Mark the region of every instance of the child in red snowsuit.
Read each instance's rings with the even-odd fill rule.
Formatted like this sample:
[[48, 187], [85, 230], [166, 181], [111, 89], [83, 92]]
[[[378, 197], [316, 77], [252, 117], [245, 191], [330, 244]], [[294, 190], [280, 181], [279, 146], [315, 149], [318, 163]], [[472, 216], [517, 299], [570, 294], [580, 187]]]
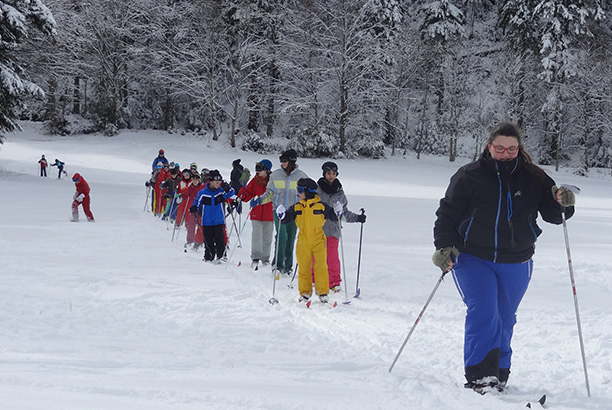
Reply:
[[73, 197], [72, 210], [72, 217], [71, 221], [76, 222], [79, 220], [78, 206], [81, 205], [83, 206], [83, 210], [89, 222], [94, 222], [94, 217], [90, 209], [90, 188], [88, 184], [85, 180], [79, 173], [75, 173], [72, 178], [72, 181], [75, 183], [76, 191]]
[[[185, 212], [185, 225], [187, 230], [186, 239], [186, 244], [185, 246], [193, 244], [193, 250], [198, 250], [204, 241], [202, 229], [198, 220], [198, 217], [190, 212]], [[201, 178], [199, 173], [191, 175], [191, 183], [186, 190], [181, 193], [182, 199], [183, 200], [182, 204], [186, 204], [188, 208], [193, 202], [197, 196], [198, 192], [205, 187], [201, 183]]]

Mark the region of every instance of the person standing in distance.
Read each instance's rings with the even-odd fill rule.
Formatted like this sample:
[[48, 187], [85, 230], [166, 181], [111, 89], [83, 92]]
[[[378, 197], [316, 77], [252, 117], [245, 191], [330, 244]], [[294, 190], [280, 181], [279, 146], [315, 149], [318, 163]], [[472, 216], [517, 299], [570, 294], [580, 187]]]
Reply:
[[[277, 209], [279, 205], [283, 205], [287, 209], [292, 205], [297, 202], [297, 182], [301, 179], [307, 179], [308, 177], [304, 172], [300, 170], [297, 164], [297, 152], [293, 149], [288, 149], [281, 154], [279, 158], [281, 167], [271, 173], [266, 192], [258, 198], [252, 200], [250, 204], [252, 208], [261, 204], [269, 198], [271, 198], [273, 205], [273, 209]], [[293, 220], [285, 224], [281, 224], [278, 217], [275, 212], [274, 217], [274, 221], [277, 231], [277, 236], [274, 243], [278, 243], [278, 248], [275, 248], [275, 257], [273, 264], [277, 271], [288, 275], [292, 273], [294, 244], [297, 231], [297, 226]]]
[[168, 160], [165, 156], [165, 151], [161, 148], [158, 153], [158, 156], [154, 158], [152, 165], [152, 172], [156, 172], [157, 164], [160, 163], [164, 164], [168, 164]]
[[538, 214], [548, 223], [561, 224], [564, 208], [568, 219], [574, 214], [575, 195], [570, 191], [556, 186], [554, 181], [539, 167], [534, 164], [521, 143], [521, 133], [516, 125], [505, 122], [499, 124], [492, 132], [483, 152], [478, 160], [462, 167], [452, 176], [444, 197], [440, 202], [434, 227], [434, 242], [436, 249], [432, 261], [445, 272], [451, 270], [457, 288], [467, 308], [465, 323], [464, 356], [466, 387], [483, 394], [489, 389], [504, 390], [510, 373], [512, 351], [511, 342], [518, 307], [527, 289], [532, 273], [535, 242], [542, 231], [536, 221]]

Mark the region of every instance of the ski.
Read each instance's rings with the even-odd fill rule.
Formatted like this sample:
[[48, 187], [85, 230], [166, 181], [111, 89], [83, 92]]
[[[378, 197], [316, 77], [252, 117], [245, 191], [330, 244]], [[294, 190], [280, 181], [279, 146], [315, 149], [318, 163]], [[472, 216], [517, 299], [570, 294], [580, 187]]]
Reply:
[[[327, 302], [325, 303], [321, 302], [318, 304], [326, 306], [329, 308], [334, 308], [338, 305], [336, 301], [332, 302], [334, 303]], [[312, 299], [311, 299], [306, 302], [306, 306], [307, 308], [311, 308], [312, 303]]]
[[[543, 408], [546, 401], [546, 394], [543, 395], [539, 398], [541, 399], [538, 399], [536, 403], [538, 403]], [[529, 401], [526, 405], [527, 408], [532, 408], [532, 403], [530, 402]]]

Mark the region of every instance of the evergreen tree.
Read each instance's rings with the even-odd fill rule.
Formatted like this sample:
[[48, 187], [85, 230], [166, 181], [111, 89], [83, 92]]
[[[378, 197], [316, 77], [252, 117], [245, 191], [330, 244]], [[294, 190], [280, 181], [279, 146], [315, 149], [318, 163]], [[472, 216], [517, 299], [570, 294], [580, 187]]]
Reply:
[[24, 77], [25, 71], [16, 52], [18, 44], [22, 43], [29, 33], [31, 26], [46, 34], [53, 34], [55, 30], [55, 21], [49, 9], [39, 0], [2, 0], [0, 4], [0, 116], [0, 143], [4, 140], [4, 132], [9, 132], [19, 128], [17, 121], [17, 109], [22, 103], [25, 94], [43, 94], [41, 88]]

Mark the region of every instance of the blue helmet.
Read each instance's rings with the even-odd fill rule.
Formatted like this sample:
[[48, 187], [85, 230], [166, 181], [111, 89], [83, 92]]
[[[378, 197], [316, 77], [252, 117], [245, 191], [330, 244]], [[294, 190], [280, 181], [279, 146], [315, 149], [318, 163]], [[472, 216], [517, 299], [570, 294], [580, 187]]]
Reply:
[[[257, 163], [256, 164], [256, 171], [264, 170], [271, 171], [272, 165], [271, 161], [267, 159], [263, 159]], [[259, 166], [264, 169], [257, 169], [260, 167], [257, 166]]]

